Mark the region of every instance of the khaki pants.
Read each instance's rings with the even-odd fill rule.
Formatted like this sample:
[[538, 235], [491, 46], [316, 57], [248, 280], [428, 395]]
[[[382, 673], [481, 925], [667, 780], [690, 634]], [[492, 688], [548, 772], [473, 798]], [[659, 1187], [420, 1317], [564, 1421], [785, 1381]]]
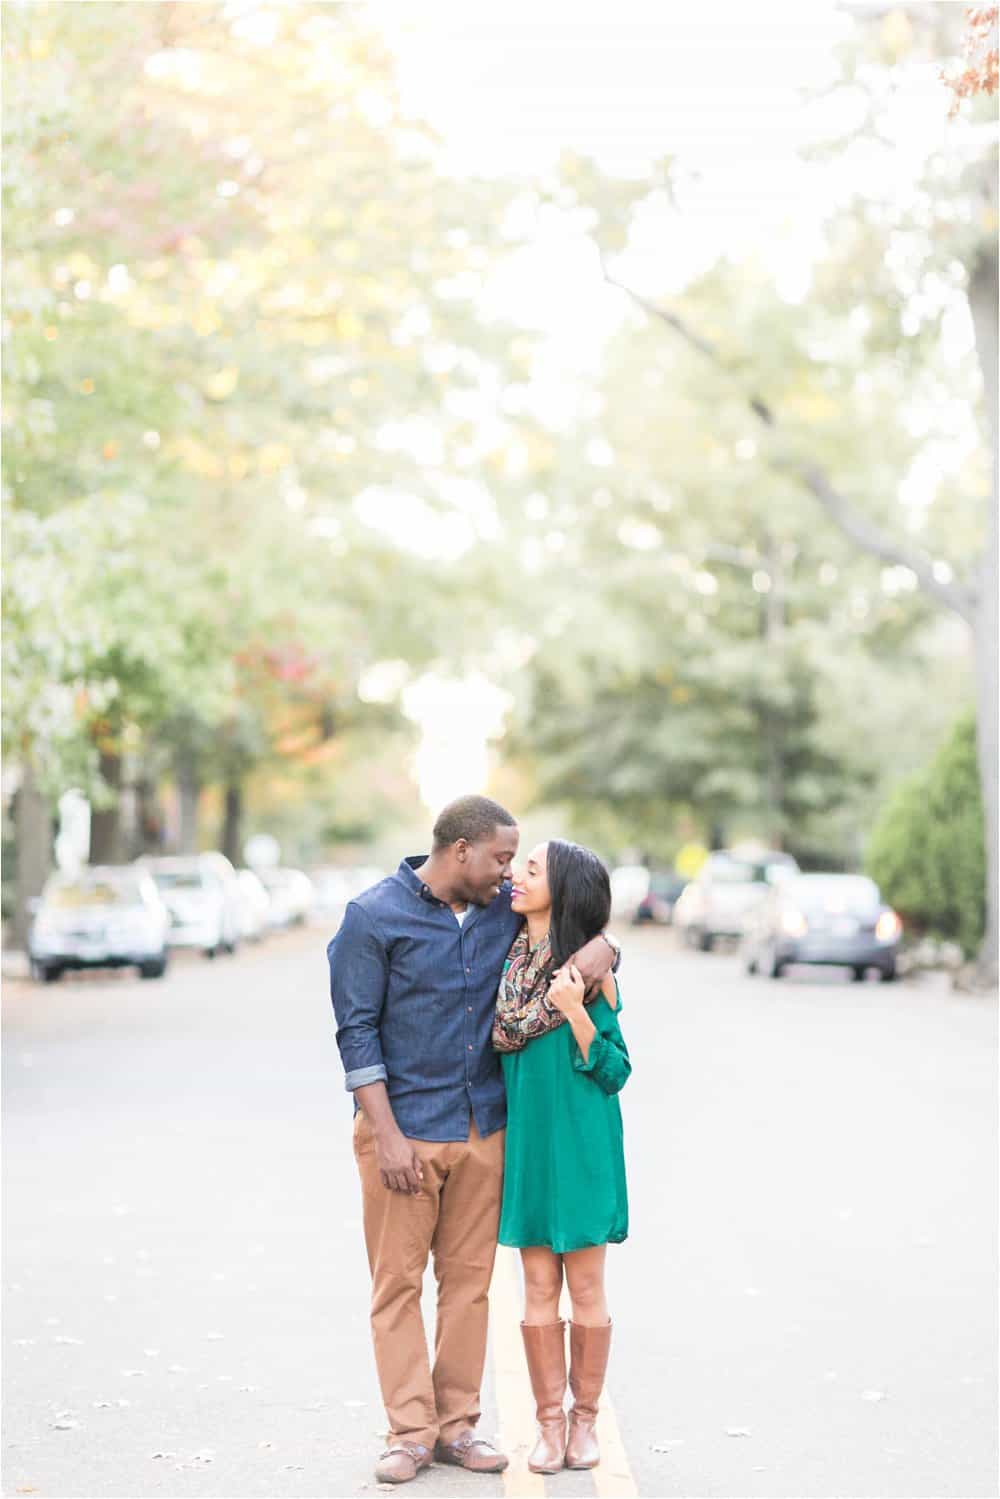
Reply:
[[[371, 1321], [375, 1358], [391, 1438], [401, 1438], [433, 1448], [436, 1439], [452, 1442], [463, 1429], [475, 1426], [480, 1414], [480, 1388], [486, 1353], [489, 1287], [496, 1251], [502, 1188], [505, 1132], [501, 1129], [483, 1140], [471, 1118], [468, 1141], [434, 1142], [411, 1140], [424, 1166], [423, 1188], [417, 1196], [388, 1190], [381, 1182], [371, 1126], [360, 1110], [354, 1121], [354, 1149], [362, 1185], [364, 1232], [372, 1282]], [[431, 1254], [438, 1288], [434, 1365], [430, 1367], [420, 1302], [424, 1271]]]

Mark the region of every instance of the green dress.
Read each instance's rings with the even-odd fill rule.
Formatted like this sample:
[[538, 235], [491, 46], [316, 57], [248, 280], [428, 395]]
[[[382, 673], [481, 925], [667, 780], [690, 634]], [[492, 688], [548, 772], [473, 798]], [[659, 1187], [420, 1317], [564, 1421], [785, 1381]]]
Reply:
[[508, 1109], [503, 1197], [499, 1243], [516, 1247], [544, 1245], [559, 1253], [626, 1239], [628, 1230], [628, 1210], [621, 1113], [617, 1095], [632, 1070], [618, 1020], [621, 1000], [615, 1012], [603, 996], [586, 1008], [596, 1028], [586, 1064], [568, 1022], [529, 1042], [520, 1051], [501, 1054]]

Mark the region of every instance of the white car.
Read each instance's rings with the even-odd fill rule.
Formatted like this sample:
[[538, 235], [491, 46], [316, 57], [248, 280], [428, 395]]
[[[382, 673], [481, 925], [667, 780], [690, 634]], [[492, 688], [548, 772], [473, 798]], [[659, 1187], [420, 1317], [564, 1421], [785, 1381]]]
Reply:
[[280, 867], [258, 870], [259, 876], [270, 898], [268, 922], [274, 928], [284, 928], [305, 923], [311, 911], [315, 897], [315, 892], [309, 877], [301, 870]]
[[210, 852], [196, 855], [144, 858], [138, 864], [152, 876], [170, 914], [169, 946], [197, 949], [212, 959], [221, 951], [234, 952], [241, 934], [240, 894], [235, 872], [230, 862], [220, 853]]
[[136, 966], [146, 980], [162, 977], [166, 969], [169, 914], [150, 877], [133, 866], [93, 866], [74, 874], [62, 873], [51, 876], [34, 907], [28, 945], [32, 974], [46, 982], [57, 980], [66, 969], [113, 966]]
[[749, 913], [766, 897], [771, 887], [800, 872], [796, 861], [788, 854], [773, 850], [748, 851], [733, 849], [711, 853], [698, 876], [685, 887], [675, 905], [673, 916], [674, 925], [690, 945], [708, 952], [719, 937], [741, 937]]
[[259, 878], [251, 869], [244, 868], [237, 871], [236, 875], [240, 899], [240, 931], [243, 938], [250, 941], [259, 941], [267, 932], [269, 924], [270, 898], [265, 887]]

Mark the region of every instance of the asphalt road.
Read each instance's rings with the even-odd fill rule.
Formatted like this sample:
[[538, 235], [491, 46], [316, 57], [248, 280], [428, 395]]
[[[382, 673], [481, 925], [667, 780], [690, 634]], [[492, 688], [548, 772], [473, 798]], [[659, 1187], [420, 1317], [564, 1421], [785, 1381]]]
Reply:
[[[997, 1494], [996, 1397], [997, 1052], [995, 1004], [953, 994], [941, 981], [851, 985], [836, 974], [750, 981], [732, 956], [680, 953], [664, 932], [627, 934], [623, 1024], [636, 1068], [624, 1096], [633, 1237], [608, 1253], [615, 1334], [608, 1431], [620, 1443], [603, 1469], [524, 1483], [524, 1493], [563, 1495], [979, 1496]], [[367, 1281], [348, 1119], [326, 990], [325, 930], [311, 929], [214, 963], [182, 957], [159, 984], [124, 975], [71, 977], [49, 988], [11, 980], [5, 988], [4, 1493], [52, 1496], [338, 1496], [371, 1494], [383, 1423], [368, 1342]], [[522, 1458], [531, 1430], [517, 1349], [515, 1264], [504, 1260], [497, 1278], [484, 1424]], [[521, 1479], [477, 1478], [436, 1467], [413, 1487], [422, 1496], [517, 1495]]]

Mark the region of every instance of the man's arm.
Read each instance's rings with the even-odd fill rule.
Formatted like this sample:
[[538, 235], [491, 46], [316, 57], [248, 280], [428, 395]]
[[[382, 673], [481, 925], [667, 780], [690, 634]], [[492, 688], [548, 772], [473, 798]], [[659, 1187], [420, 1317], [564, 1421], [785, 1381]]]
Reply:
[[379, 1028], [388, 987], [389, 967], [386, 949], [369, 916], [353, 902], [348, 905], [340, 929], [327, 947], [331, 997], [338, 1024], [336, 1037], [345, 1071], [345, 1087], [354, 1093], [373, 1129], [378, 1163], [384, 1185], [391, 1190], [419, 1192], [423, 1172], [415, 1151], [396, 1123], [387, 1092], [387, 1070], [383, 1060]]
[[576, 967], [583, 979], [587, 995], [592, 997], [610, 972], [617, 969], [621, 949], [602, 934], [590, 941], [570, 958], [570, 964]]

